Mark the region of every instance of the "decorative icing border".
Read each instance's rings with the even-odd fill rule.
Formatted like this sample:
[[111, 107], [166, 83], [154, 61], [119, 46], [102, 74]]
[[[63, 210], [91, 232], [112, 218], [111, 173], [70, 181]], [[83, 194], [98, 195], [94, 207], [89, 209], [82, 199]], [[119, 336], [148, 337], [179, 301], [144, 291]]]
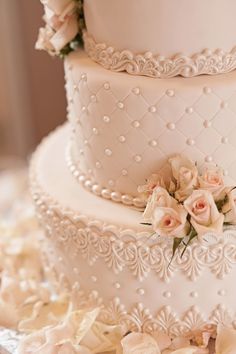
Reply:
[[[98, 257], [102, 257], [109, 267], [116, 272], [122, 271], [124, 267], [128, 267], [139, 280], [148, 275], [151, 269], [155, 271], [160, 278], [167, 282], [172, 277], [179, 266], [179, 254], [176, 254], [170, 266], [166, 267], [166, 252], [170, 255], [171, 249], [166, 240], [154, 239], [146, 232], [138, 233], [133, 230], [125, 230], [98, 220], [91, 220], [87, 216], [78, 214], [67, 208], [63, 208], [59, 203], [44, 191], [40, 184], [37, 173], [37, 160], [48, 138], [47, 137], [37, 150], [31, 162], [30, 174], [31, 190], [39, 218], [45, 229], [48, 241], [52, 244], [54, 253], [58, 245], [63, 245], [65, 253], [71, 246], [78, 251], [92, 263], [96, 262]], [[189, 307], [182, 315], [178, 314], [169, 306], [164, 306], [154, 314], [141, 303], [136, 303], [130, 308], [126, 308], [118, 297], [114, 298], [107, 304], [99, 295], [97, 290], [87, 294], [79, 289], [78, 296], [81, 306], [101, 306], [100, 320], [108, 324], [123, 324], [128, 330], [137, 331], [142, 331], [151, 333], [159, 330], [164, 331], [172, 337], [180, 336], [184, 334], [189, 335], [194, 331], [202, 327], [213, 328], [219, 323], [236, 327], [235, 313], [231, 310], [220, 304], [213, 308], [207, 319], [204, 313], [196, 306]], [[187, 278], [194, 280], [207, 268], [218, 277], [222, 278], [229, 273], [236, 263], [236, 230], [230, 230], [220, 237], [216, 235], [209, 235], [205, 243], [196, 242], [189, 247], [183, 260], [183, 271]], [[68, 280], [62, 273], [58, 273], [54, 265], [49, 263], [50, 271], [60, 280], [60, 284], [68, 289], [72, 287]], [[50, 246], [47, 250], [50, 256]], [[125, 255], [125, 260], [122, 255]]]
[[81, 185], [89, 191], [96, 195], [104, 198], [105, 199], [109, 199], [115, 202], [122, 203], [129, 206], [134, 206], [138, 208], [144, 208], [146, 204], [145, 201], [140, 198], [131, 196], [127, 194], [121, 194], [121, 193], [111, 189], [105, 188], [100, 185], [95, 181], [91, 180], [91, 178], [80, 171], [78, 167], [79, 161], [75, 162], [72, 152], [72, 144], [70, 141], [67, 146], [65, 155], [67, 165], [69, 169], [72, 174]]
[[212, 51], [207, 49], [190, 57], [182, 54], [178, 54], [170, 58], [164, 57], [160, 55], [153, 55], [150, 51], [143, 54], [135, 54], [128, 50], [119, 51], [114, 48], [103, 43], [96, 43], [92, 36], [85, 31], [84, 30], [83, 35], [85, 50], [91, 59], [100, 64], [107, 69], [119, 72], [120, 71], [125, 71], [133, 75], [142, 75], [157, 78], [168, 78], [176, 76], [191, 77], [204, 74], [212, 75], [230, 72], [236, 68], [236, 46], [229, 52], [225, 52], [219, 49]]
[[47, 141], [47, 138], [38, 149], [31, 163], [30, 175], [32, 195], [40, 218], [47, 229], [47, 234], [54, 238], [56, 244], [61, 245], [66, 249], [72, 249], [87, 259], [89, 264], [94, 264], [98, 258], [102, 258], [109, 268], [116, 274], [127, 268], [137, 279], [141, 280], [148, 276], [150, 271], [155, 272], [157, 276], [165, 282], [169, 282], [176, 272], [182, 272], [189, 280], [196, 280], [207, 269], [218, 278], [222, 279], [236, 267], [236, 228], [225, 230], [222, 235], [210, 234], [206, 235], [201, 242], [197, 240], [193, 241], [187, 249], [183, 257], [181, 259], [181, 250], [177, 251], [170, 264], [170, 260], [172, 255], [172, 241], [153, 235], [148, 230], [141, 232], [133, 229], [126, 229], [113, 225], [107, 223], [103, 220], [98, 220], [90, 219], [87, 215], [83, 215], [68, 208], [63, 208], [60, 204], [44, 191], [40, 185], [36, 171], [37, 157]]

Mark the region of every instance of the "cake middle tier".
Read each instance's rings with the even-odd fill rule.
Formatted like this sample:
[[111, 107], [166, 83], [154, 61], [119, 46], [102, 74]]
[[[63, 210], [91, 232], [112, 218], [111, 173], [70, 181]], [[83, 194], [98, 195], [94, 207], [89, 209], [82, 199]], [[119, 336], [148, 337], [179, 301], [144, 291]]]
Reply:
[[205, 162], [215, 163], [222, 167], [228, 184], [235, 184], [236, 178], [236, 71], [228, 74], [213, 77], [203, 76], [189, 79], [177, 78], [162, 80], [157, 80], [145, 77], [136, 77], [121, 73], [116, 73], [108, 71], [92, 61], [82, 52], [74, 52], [68, 56], [65, 62], [67, 96], [68, 100], [69, 118], [73, 132], [69, 152], [70, 166], [75, 175], [91, 190], [97, 194], [118, 201], [123, 201], [128, 204], [140, 205], [137, 190], [138, 186], [144, 184], [146, 178], [155, 172], [165, 173], [167, 158], [174, 154], [181, 153], [195, 161], [201, 166]]

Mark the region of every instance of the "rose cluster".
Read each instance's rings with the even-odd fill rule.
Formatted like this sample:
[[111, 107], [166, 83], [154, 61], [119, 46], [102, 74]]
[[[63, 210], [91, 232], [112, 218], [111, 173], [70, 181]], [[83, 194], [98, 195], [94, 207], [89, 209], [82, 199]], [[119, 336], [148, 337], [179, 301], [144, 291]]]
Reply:
[[38, 39], [36, 43], [36, 49], [44, 50], [48, 51], [51, 55], [58, 55], [63, 48], [75, 38], [79, 31], [78, 11], [78, 2], [74, 0], [41, 0], [41, 2], [44, 6], [44, 20], [46, 24], [44, 28], [40, 28], [39, 33]]
[[148, 179], [146, 185], [137, 188], [147, 199], [147, 204], [143, 216], [144, 222], [152, 225], [154, 230], [158, 235], [181, 239], [187, 236], [202, 238], [202, 236], [210, 232], [221, 233], [225, 223], [232, 224], [236, 224], [236, 196], [233, 187], [227, 187], [224, 183], [222, 170], [216, 166], [210, 165], [206, 166], [200, 174], [196, 165], [187, 158], [181, 155], [177, 155], [169, 159], [169, 163], [172, 171], [172, 178], [169, 182], [167, 187], [161, 176], [154, 174]]

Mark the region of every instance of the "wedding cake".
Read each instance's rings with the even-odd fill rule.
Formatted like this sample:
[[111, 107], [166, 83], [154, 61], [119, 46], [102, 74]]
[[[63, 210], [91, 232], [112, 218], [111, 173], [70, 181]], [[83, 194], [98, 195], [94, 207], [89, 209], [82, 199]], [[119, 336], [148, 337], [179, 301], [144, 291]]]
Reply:
[[[154, 332], [160, 330], [173, 337], [188, 334], [202, 328], [213, 328], [219, 323], [236, 328], [235, 278], [236, 274], [236, 234], [233, 226], [236, 222], [234, 191], [236, 180], [236, 70], [235, 23], [236, 2], [232, 0], [178, 0], [111, 0], [57, 1], [44, 1], [46, 27], [41, 29], [37, 47], [65, 57], [65, 75], [68, 106], [68, 122], [45, 138], [35, 154], [31, 166], [31, 187], [38, 215], [45, 230], [46, 252], [50, 269], [70, 287], [78, 286], [80, 299], [88, 306], [97, 305], [101, 307], [100, 320], [108, 324], [122, 323], [130, 331]], [[84, 48], [78, 47], [82, 33]]]

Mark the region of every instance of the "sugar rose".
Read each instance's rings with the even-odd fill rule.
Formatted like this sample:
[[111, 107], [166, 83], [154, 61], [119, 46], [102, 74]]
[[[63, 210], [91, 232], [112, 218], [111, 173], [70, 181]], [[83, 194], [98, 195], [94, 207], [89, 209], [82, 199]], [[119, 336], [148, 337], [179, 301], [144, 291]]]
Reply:
[[152, 195], [149, 197], [146, 208], [143, 215], [143, 219], [147, 222], [151, 222], [151, 220], [153, 216], [154, 210], [158, 207], [170, 207], [173, 205], [177, 205], [177, 203], [175, 199], [170, 196], [166, 189], [165, 189], [161, 187], [156, 187], [153, 191]]
[[182, 205], [178, 205], [175, 207], [157, 207], [153, 213], [152, 222], [153, 228], [156, 233], [161, 236], [167, 237], [178, 238], [182, 238], [188, 234], [189, 230], [189, 225], [187, 221], [187, 213]]
[[156, 174], [152, 174], [146, 181], [146, 184], [138, 187], [138, 192], [146, 199], [152, 194], [155, 188], [159, 186], [165, 188], [165, 184], [162, 177], [160, 175]]
[[136, 333], [134, 332], [124, 337], [121, 343], [123, 350], [123, 354], [161, 354], [161, 352], [157, 343], [155, 339], [151, 336], [147, 334], [143, 333]]
[[215, 200], [219, 200], [223, 191], [225, 187], [224, 185], [223, 174], [222, 170], [217, 167], [211, 166], [207, 168], [206, 168], [202, 175], [198, 177], [199, 185], [200, 189], [209, 190], [212, 194]]
[[176, 182], [177, 186], [175, 194], [176, 199], [180, 200], [178, 201], [183, 201], [192, 193], [193, 189], [197, 187], [198, 181], [198, 171], [195, 165], [188, 159], [187, 158], [180, 155], [176, 155], [176, 156], [169, 159], [170, 164], [172, 169], [173, 176]]
[[195, 190], [189, 198], [185, 200], [184, 205], [185, 208], [191, 217], [190, 221], [192, 225], [195, 229], [199, 237], [200, 237], [209, 232], [215, 232], [220, 233], [223, 229], [224, 215], [219, 212], [215, 203], [214, 199], [212, 195], [209, 191], [205, 190]]
[[224, 205], [222, 210], [225, 215], [225, 222], [227, 222], [231, 224], [236, 225], [236, 193], [235, 189], [233, 190], [231, 190], [227, 195], [227, 203]]
[[76, 12], [77, 6], [75, 0], [62, 0], [58, 1], [54, 0], [42, 0], [41, 2], [43, 3], [45, 11], [44, 19], [46, 23], [45, 28], [41, 28], [39, 32], [39, 36], [36, 45], [36, 49], [43, 49], [47, 51], [52, 54], [56, 54], [72, 40], [74, 39], [79, 30], [78, 20]]

